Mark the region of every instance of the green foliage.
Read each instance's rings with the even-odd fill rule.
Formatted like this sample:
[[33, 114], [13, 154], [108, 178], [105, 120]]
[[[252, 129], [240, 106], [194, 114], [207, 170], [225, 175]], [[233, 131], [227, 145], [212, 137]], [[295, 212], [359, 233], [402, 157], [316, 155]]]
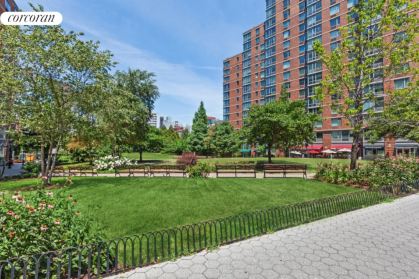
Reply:
[[315, 177], [316, 180], [332, 183], [374, 188], [387, 185], [391, 185], [415, 180], [419, 179], [419, 159], [415, 158], [401, 157], [395, 157], [397, 158], [378, 159], [368, 165], [364, 165], [358, 164], [355, 169], [351, 170], [349, 165], [333, 164], [331, 162], [327, 163], [319, 163], [317, 166], [317, 171]]
[[179, 135], [174, 129], [172, 125], [170, 125], [169, 129], [167, 129], [164, 133], [164, 135], [167, 141], [176, 141], [180, 138]]
[[189, 129], [185, 128], [182, 132], [181, 137], [183, 140], [187, 140], [190, 133], [189, 134]]
[[212, 150], [213, 150], [216, 155], [221, 157], [230, 156], [236, 152], [239, 152], [242, 142], [240, 138], [240, 133], [233, 128], [235, 127], [227, 121], [224, 121], [211, 127], [209, 132], [209, 136], [205, 140], [205, 144], [210, 147], [206, 148]]
[[[99, 242], [104, 240], [102, 230], [94, 217], [84, 211], [79, 211], [79, 207], [76, 200], [64, 190], [60, 190], [55, 192], [39, 190], [28, 194], [19, 193], [9, 194], [2, 194], [0, 206], [1, 237], [0, 246], [0, 260], [6, 260], [13, 257], [18, 257], [26, 255], [30, 255], [93, 243]], [[87, 258], [82, 256], [82, 269], [86, 271], [87, 265]], [[29, 262], [28, 270], [33, 270], [35, 266], [35, 262]], [[62, 259], [64, 265], [68, 258], [68, 254], [65, 254]], [[91, 259], [97, 262], [97, 253], [92, 253], [95, 259]], [[17, 273], [21, 274], [22, 270], [18, 268]], [[87, 256], [87, 251], [83, 251], [83, 255]], [[77, 265], [72, 268], [77, 271]], [[111, 251], [112, 256], [115, 251]], [[52, 268], [56, 270], [56, 265]]]
[[209, 129], [208, 126], [209, 124], [203, 102], [201, 101], [200, 105], [193, 119], [192, 132], [188, 138], [188, 145], [191, 151], [201, 155], [208, 151], [209, 147], [208, 145], [206, 146], [204, 142], [209, 133]]
[[188, 152], [188, 144], [186, 140], [180, 139], [175, 140], [177, 141], [173, 141], [165, 140], [164, 142], [164, 146], [161, 151], [161, 153], [166, 154], [171, 154], [180, 155], [184, 152]]
[[376, 0], [372, 1], [359, 1], [358, 5], [351, 8], [348, 18], [349, 23], [340, 29], [342, 39], [339, 47], [329, 54], [319, 41], [314, 41], [313, 48], [320, 57], [321, 62], [328, 73], [320, 82], [321, 86], [317, 87], [315, 97], [319, 102], [325, 102], [327, 97], [331, 96], [331, 101], [326, 103], [331, 105], [331, 109], [346, 118], [349, 122], [345, 123], [353, 133], [351, 164], [351, 169], [355, 169], [360, 138], [368, 126], [364, 125], [365, 114], [374, 114], [375, 108], [383, 106], [383, 88], [375, 87], [370, 83], [382, 79], [387, 80], [403, 72], [417, 74], [418, 70], [415, 65], [419, 61], [418, 50], [419, 52], [418, 33], [419, 19], [416, 15], [419, 3], [411, 0]]
[[314, 128], [315, 123], [323, 119], [317, 114], [307, 113], [304, 100], [290, 101], [281, 99], [276, 101], [268, 103], [263, 106], [254, 105], [250, 107], [242, 132], [246, 142], [251, 145], [257, 144], [260, 146], [265, 144], [268, 150], [269, 162], [271, 162], [271, 148], [277, 148], [286, 151], [292, 146], [301, 146], [307, 142], [309, 143], [315, 141]]
[[69, 150], [71, 161], [79, 163], [86, 161], [89, 157], [89, 153], [87, 149], [85, 148], [78, 147], [74, 147]]
[[30, 173], [37, 174], [41, 171], [41, 167], [39, 163], [31, 162], [27, 162], [23, 167], [23, 169]]
[[211, 165], [200, 161], [197, 161], [199, 162], [195, 165], [187, 168], [186, 170], [189, 175], [190, 178], [208, 178], [209, 174], [211, 173], [212, 169]]

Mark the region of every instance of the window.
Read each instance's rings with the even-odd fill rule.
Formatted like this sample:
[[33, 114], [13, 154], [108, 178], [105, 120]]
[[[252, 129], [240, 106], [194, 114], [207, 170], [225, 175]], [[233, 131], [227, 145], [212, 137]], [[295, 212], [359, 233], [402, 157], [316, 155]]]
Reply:
[[283, 12], [283, 18], [286, 19], [289, 15], [290, 17], [290, 10], [289, 9]]
[[284, 72], [283, 75], [283, 79], [285, 80], [290, 78], [290, 71], [286, 71], [288, 72]]
[[229, 99], [229, 92], [225, 92], [224, 94], [223, 92], [223, 98], [224, 100]]
[[268, 47], [275, 44], [276, 38], [275, 36], [274, 36], [270, 38], [265, 41], [264, 45], [267, 47]]
[[306, 67], [302, 67], [304, 68], [300, 68], [299, 71], [299, 75], [301, 76], [306, 74]]
[[285, 61], [283, 64], [283, 69], [286, 69], [290, 67], [290, 61]]
[[299, 36], [299, 43], [305, 42], [307, 40], [307, 36], [305, 33]]
[[258, 69], [258, 64], [256, 64], [255, 67], [255, 69]]
[[225, 107], [227, 108], [223, 108], [223, 114], [228, 114], [229, 112], [229, 107]]
[[300, 3], [299, 4], [299, 11], [301, 11], [305, 9], [306, 7], [306, 2], [304, 1]]
[[330, 28], [332, 28], [340, 24], [340, 17], [337, 17], [331, 20], [330, 21]]
[[230, 77], [228, 76], [223, 78], [223, 82], [228, 82], [230, 79]]
[[290, 30], [288, 30], [284, 32], [283, 35], [283, 39], [285, 39], [289, 37], [290, 35]]
[[257, 74], [256, 72], [255, 77], [258, 78], [259, 76], [258, 72]]
[[249, 93], [251, 90], [251, 85], [247, 85], [243, 86], [243, 94]]
[[270, 86], [275, 85], [276, 81], [276, 76], [272, 76], [268, 78], [266, 78], [265, 82], [266, 80], [266, 86]]
[[243, 68], [246, 68], [250, 66], [251, 64], [251, 59], [246, 59], [248, 60], [243, 61]]
[[290, 4], [290, 0], [284, 0], [283, 3], [283, 8], [286, 9]]
[[259, 35], [260, 33], [260, 28], [257, 28], [256, 31], [256, 35]]
[[264, 26], [265, 30], [266, 30], [275, 25], [276, 21], [276, 18], [274, 17], [266, 21], [265, 22]]
[[332, 6], [330, 9], [330, 14], [331, 16], [336, 14], [340, 12], [340, 4], [339, 4]]
[[265, 31], [265, 35], [264, 33], [265, 39], [266, 39], [273, 36], [273, 34], [274, 36], [276, 32], [276, 28], [275, 26]]
[[243, 80], [243, 85], [245, 85], [250, 84], [251, 80], [251, 76], [246, 76], [248, 77], [244, 77]]
[[[320, 121], [321, 122], [316, 122], [315, 127], [317, 128], [321, 128], [324, 126], [322, 124], [324, 123]], [[317, 136], [316, 137], [317, 139]]]
[[331, 119], [331, 126], [333, 127], [337, 127], [342, 125], [342, 123], [341, 118], [335, 118]]
[[306, 19], [306, 12], [305, 12], [299, 15], [299, 21], [301, 21], [305, 19]]
[[243, 52], [243, 60], [250, 58], [251, 54], [251, 50], [246, 50], [248, 51]]
[[223, 106], [226, 107], [227, 107], [231, 104], [229, 104], [229, 100], [224, 100], [223, 102]]
[[270, 86], [272, 87], [267, 87], [265, 91], [265, 95], [267, 96], [275, 94], [276, 90], [276, 86]]
[[271, 8], [266, 11], [266, 19], [267, 19], [275, 15], [276, 9], [275, 9], [276, 7], [275, 6]]
[[256, 88], [260, 87], [259, 86], [259, 82], [256, 82], [255, 85]]
[[[265, 54], [261, 54], [264, 55], [266, 54], [266, 57], [273, 56], [271, 55], [275, 54], [276, 50], [276, 47], [274, 46], [270, 48], [265, 51]], [[265, 57], [261, 58], [264, 59], [264, 58]]]
[[240, 68], [238, 64], [236, 67], [236, 69], [239, 69]]
[[299, 32], [303, 32], [302, 31], [306, 30], [307, 27], [306, 23], [303, 23], [299, 25]]
[[305, 98], [305, 97], [306, 93], [305, 95], [306, 91], [307, 90], [303, 89], [299, 91], [299, 97], [301, 98]]
[[236, 76], [239, 77], [239, 73], [237, 73]]
[[321, 70], [322, 68], [322, 62], [320, 61], [317, 62], [309, 63], [307, 67], [308, 69], [308, 74], [311, 74]]
[[243, 95], [243, 102], [249, 101], [251, 98], [251, 94], [245, 94], [247, 95]]
[[321, 10], [321, 1], [318, 1], [318, 2], [308, 7], [307, 8], [307, 15], [309, 16], [314, 14], [318, 11]]
[[308, 29], [308, 38], [310, 39], [315, 37], [321, 33], [322, 31], [322, 27], [323, 26], [319, 25], [318, 26]]
[[230, 69], [225, 70], [223, 71], [223, 75], [226, 75], [230, 73]]
[[306, 63], [306, 56], [304, 55], [305, 56], [300, 56], [299, 59], [299, 64], [303, 64]]
[[290, 82], [285, 82], [287, 83], [284, 83], [285, 88], [288, 89], [290, 88]]
[[307, 45], [303, 44], [305, 45], [299, 46], [299, 53], [302, 53], [307, 51]]
[[347, 3], [347, 7], [348, 9], [358, 4], [358, 0], [348, 0]]
[[264, 80], [262, 81], [261, 82], [261, 87], [265, 87], [266, 81]]
[[331, 51], [335, 51], [333, 50], [340, 48], [340, 40], [339, 42], [335, 42], [331, 44]]
[[283, 52], [283, 58], [285, 59], [289, 57], [290, 55], [290, 50]]
[[290, 23], [290, 20], [287, 20], [283, 22], [283, 28], [285, 28], [289, 27]]
[[313, 49], [313, 45], [314, 41], [318, 40], [321, 44], [322, 40], [322, 38], [320, 35], [319, 37], [309, 40], [307, 44], [308, 46], [308, 50], [312, 50]]
[[243, 45], [243, 50], [245, 51], [251, 48], [251, 42], [248, 42]]
[[7, 11], [11, 12], [12, 10], [11, 4], [10, 4], [8, 0], [6, 0], [5, 3], [5, 4]]
[[405, 31], [404, 31], [402, 32], [401, 32], [394, 34], [394, 40], [395, 42], [399, 42], [407, 39], [407, 36]]
[[321, 18], [321, 13], [319, 13], [317, 14], [312, 16], [307, 19], [307, 21], [308, 27], [312, 27], [320, 23], [321, 23], [322, 17]]
[[224, 85], [223, 86], [223, 91], [225, 92], [230, 90], [230, 85], [228, 84]]
[[299, 81], [299, 85], [301, 86], [305, 86], [306, 84], [306, 78], [301, 79]]
[[410, 78], [402, 78], [404, 79], [399, 79], [394, 81], [395, 88], [396, 90], [403, 89], [407, 88], [408, 87], [409, 79]]
[[274, 64], [275, 64], [276, 60], [276, 56], [273, 56], [271, 57], [267, 59], [266, 58], [265, 65], [266, 67], [270, 66]]
[[243, 77], [251, 74], [251, 67], [249, 67], [244, 69], [243, 70]]
[[258, 100], [256, 100], [255, 102], [256, 106], [258, 104]]
[[269, 67], [265, 69], [265, 73], [267, 77], [268, 76], [275, 74], [276, 67], [275, 65], [270, 67]]
[[236, 105], [236, 109], [239, 109], [239, 105]]
[[308, 77], [308, 85], [312, 85], [318, 83], [322, 80], [322, 74], [321, 72], [316, 74], [310, 75]]
[[239, 57], [237, 57], [237, 62], [239, 62]]
[[227, 61], [223, 63], [223, 68], [229, 67], [230, 65], [230, 61]]
[[285, 41], [283, 44], [283, 48], [285, 49], [289, 47], [290, 47], [290, 41]]
[[256, 38], [256, 44], [259, 44], [260, 42], [260, 38], [258, 38], [260, 37]]
[[255, 56], [255, 60], [258, 61], [259, 60], [259, 56]]
[[236, 92], [236, 94], [239, 94], [239, 89], [237, 89]]
[[317, 54], [313, 51], [309, 51], [307, 57], [309, 58], [307, 59], [309, 63], [310, 62], [320, 59], [318, 58], [320, 58], [318, 54]]
[[340, 31], [338, 30], [334, 30], [330, 32], [330, 39], [334, 39], [340, 36]]
[[251, 39], [251, 32], [244, 34], [243, 37], [243, 43], [246, 43], [250, 41]]

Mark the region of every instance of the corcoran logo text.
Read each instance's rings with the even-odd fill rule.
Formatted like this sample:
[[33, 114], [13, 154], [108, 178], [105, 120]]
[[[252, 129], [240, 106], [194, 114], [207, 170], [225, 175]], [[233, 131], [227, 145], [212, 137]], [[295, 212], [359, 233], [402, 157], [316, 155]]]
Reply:
[[61, 24], [63, 17], [59, 12], [6, 12], [1, 15], [1, 22], [5, 25], [57, 25]]

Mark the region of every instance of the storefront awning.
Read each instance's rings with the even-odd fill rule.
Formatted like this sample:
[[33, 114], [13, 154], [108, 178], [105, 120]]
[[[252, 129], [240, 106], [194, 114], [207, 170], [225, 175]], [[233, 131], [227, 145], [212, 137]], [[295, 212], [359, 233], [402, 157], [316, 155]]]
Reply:
[[251, 152], [251, 149], [243, 149], [242, 151], [243, 153], [247, 153]]
[[324, 147], [321, 145], [308, 145], [307, 149], [310, 150], [321, 149]]
[[332, 149], [344, 149], [346, 148], [351, 149], [352, 147], [352, 145], [333, 145], [329, 148]]
[[311, 150], [306, 153], [313, 154], [319, 154], [322, 152], [319, 150]]

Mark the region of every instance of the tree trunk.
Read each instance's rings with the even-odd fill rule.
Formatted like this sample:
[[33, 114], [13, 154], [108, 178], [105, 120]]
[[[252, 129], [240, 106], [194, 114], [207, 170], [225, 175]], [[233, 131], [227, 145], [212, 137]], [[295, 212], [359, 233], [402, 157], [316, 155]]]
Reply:
[[89, 144], [89, 156], [88, 154], [89, 157], [90, 165], [93, 165], [93, 160], [91, 152], [92, 150], [92, 148]]
[[354, 132], [353, 135], [353, 141], [351, 151], [351, 156], [350, 169], [352, 170], [356, 168], [357, 157], [358, 151], [358, 145], [360, 133], [358, 132]]
[[268, 146], [268, 162], [271, 163], [272, 163], [272, 157], [271, 150], [271, 146]]
[[3, 176], [5, 172], [6, 166], [6, 162], [4, 157], [3, 162], [3, 167], [0, 177], [0, 179], [3, 179]]

